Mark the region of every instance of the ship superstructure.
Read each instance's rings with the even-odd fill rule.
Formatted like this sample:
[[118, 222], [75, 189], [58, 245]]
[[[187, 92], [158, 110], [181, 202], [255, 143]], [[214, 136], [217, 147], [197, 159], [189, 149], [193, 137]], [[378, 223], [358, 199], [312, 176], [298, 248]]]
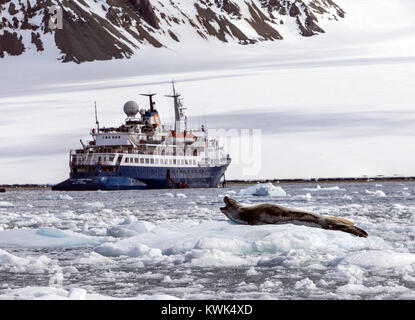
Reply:
[[82, 148], [70, 151], [70, 178], [52, 187], [53, 190], [116, 190], [139, 189], [178, 188], [200, 188], [217, 187], [231, 161], [230, 156], [225, 154], [217, 139], [209, 139], [206, 128], [202, 125], [197, 129], [188, 129], [186, 116], [182, 101], [173, 84], [173, 94], [167, 97], [172, 97], [175, 115], [175, 121], [173, 127], [161, 123], [159, 113], [155, 107], [154, 94], [142, 94], [149, 98], [149, 109], [140, 109], [136, 101], [129, 101], [124, 104], [124, 111], [127, 116], [125, 123], [118, 127], [101, 128], [97, 119], [95, 128], [90, 131], [92, 139], [87, 143], [81, 142]]

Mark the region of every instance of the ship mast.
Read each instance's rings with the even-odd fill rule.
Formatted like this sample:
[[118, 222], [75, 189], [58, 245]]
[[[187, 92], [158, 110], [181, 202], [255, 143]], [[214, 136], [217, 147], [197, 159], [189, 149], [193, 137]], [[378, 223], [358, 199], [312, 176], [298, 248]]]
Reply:
[[176, 93], [175, 87], [174, 85], [174, 81], [172, 82], [173, 90], [173, 95], [166, 95], [166, 97], [170, 97], [174, 99], [174, 103], [175, 119], [174, 131], [177, 133], [181, 131], [180, 125], [182, 116], [181, 115], [181, 104], [179, 100], [180, 94]]
[[95, 104], [95, 116], [97, 129], [97, 133], [99, 133], [99, 123], [97, 115], [97, 107], [96, 102], [94, 102]]

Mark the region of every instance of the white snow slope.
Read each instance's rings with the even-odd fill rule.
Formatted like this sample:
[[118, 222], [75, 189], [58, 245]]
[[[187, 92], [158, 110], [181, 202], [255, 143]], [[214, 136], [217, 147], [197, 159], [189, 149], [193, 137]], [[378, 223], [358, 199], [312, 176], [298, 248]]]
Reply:
[[373, 175], [415, 175], [414, 161], [415, 149], [411, 147], [414, 131], [413, 91], [415, 75], [415, 39], [413, 35], [415, 24], [412, 15], [415, 5], [411, 0], [388, 1], [384, 0], [338, 0], [337, 4], [347, 12], [345, 18], [336, 22], [322, 21], [321, 25], [327, 32], [314, 37], [287, 37], [282, 41], [264, 42], [248, 46], [216, 41], [197, 40], [159, 49], [144, 47], [131, 59], [79, 64], [59, 63], [48, 56], [27, 54], [0, 60], [0, 183], [56, 183], [68, 176], [68, 150], [78, 147], [80, 137], [85, 140], [94, 124], [93, 102], [97, 100], [100, 123], [107, 125], [118, 125], [123, 121], [122, 104], [131, 98], [143, 105], [147, 102], [139, 97], [138, 93], [151, 91], [158, 92], [157, 103], [163, 122], [169, 122], [174, 114], [171, 102], [162, 95], [170, 93], [170, 81], [174, 79], [188, 109], [188, 117], [197, 124], [206, 120], [208, 127], [262, 129], [260, 148], [256, 154], [248, 156], [236, 152], [232, 153], [233, 163], [227, 173], [227, 178], [295, 178]]

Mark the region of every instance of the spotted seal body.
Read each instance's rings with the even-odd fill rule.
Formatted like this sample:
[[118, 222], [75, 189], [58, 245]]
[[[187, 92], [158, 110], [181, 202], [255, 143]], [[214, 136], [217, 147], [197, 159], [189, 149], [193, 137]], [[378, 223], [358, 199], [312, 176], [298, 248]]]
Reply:
[[336, 230], [346, 232], [361, 237], [367, 237], [368, 235], [365, 231], [353, 225], [353, 223], [345, 219], [334, 217], [324, 216], [317, 214], [272, 204], [260, 204], [252, 206], [243, 206], [235, 200], [226, 196], [223, 198], [226, 206], [219, 209], [231, 220], [240, 224], [256, 225], [267, 224], [280, 224], [289, 223], [332, 230]]

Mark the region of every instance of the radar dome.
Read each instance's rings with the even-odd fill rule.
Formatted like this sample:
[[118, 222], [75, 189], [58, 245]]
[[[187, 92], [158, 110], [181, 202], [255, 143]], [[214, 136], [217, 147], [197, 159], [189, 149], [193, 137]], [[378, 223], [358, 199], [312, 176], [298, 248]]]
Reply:
[[135, 117], [136, 115], [139, 111], [139, 107], [137, 103], [138, 102], [133, 101], [129, 101], [124, 104], [124, 111], [128, 117]]

